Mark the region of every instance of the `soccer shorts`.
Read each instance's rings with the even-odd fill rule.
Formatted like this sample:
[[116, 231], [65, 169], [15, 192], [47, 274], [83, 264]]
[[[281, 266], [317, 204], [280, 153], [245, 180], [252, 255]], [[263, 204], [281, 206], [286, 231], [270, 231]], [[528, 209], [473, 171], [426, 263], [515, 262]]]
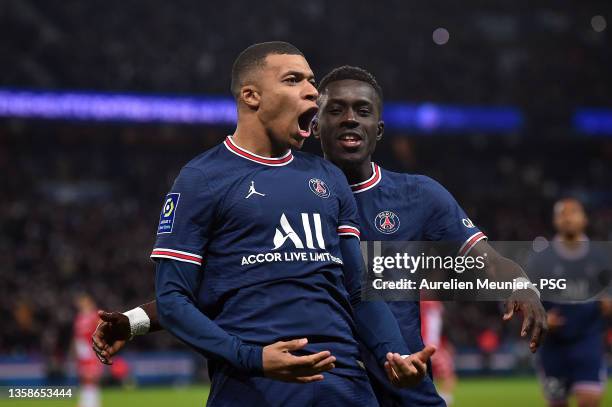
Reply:
[[545, 343], [539, 351], [538, 364], [539, 376], [545, 397], [553, 404], [557, 402], [564, 402], [572, 393], [582, 391], [598, 393], [602, 393], [607, 377], [603, 340], [599, 337], [589, 337], [577, 342], [569, 344], [562, 344], [550, 341]]
[[442, 342], [434, 354], [431, 358], [432, 366], [432, 371], [434, 379], [442, 379], [442, 380], [450, 378], [454, 376], [454, 363], [451, 349], [449, 345]]
[[213, 376], [212, 383], [207, 406], [217, 407], [236, 406], [240, 407], [249, 406], [290, 406], [294, 407], [309, 406], [333, 407], [338, 406], [356, 406], [373, 407], [378, 405], [365, 371], [362, 376], [351, 377], [341, 376], [330, 373], [324, 373], [324, 381], [305, 384], [283, 382], [262, 377], [253, 377], [239, 373], [232, 369], [222, 366]]

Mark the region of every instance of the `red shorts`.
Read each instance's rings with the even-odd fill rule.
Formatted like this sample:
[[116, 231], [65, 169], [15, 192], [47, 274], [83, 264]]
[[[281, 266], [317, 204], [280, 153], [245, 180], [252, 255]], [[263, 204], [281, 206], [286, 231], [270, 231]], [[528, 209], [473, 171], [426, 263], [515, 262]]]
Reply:
[[104, 367], [101, 362], [96, 359], [85, 359], [77, 361], [77, 370], [79, 378], [89, 380], [98, 380], [102, 375]]
[[454, 376], [454, 363], [452, 354], [450, 349], [445, 345], [440, 345], [437, 349], [433, 356], [431, 357], [433, 374], [434, 379], [446, 379]]

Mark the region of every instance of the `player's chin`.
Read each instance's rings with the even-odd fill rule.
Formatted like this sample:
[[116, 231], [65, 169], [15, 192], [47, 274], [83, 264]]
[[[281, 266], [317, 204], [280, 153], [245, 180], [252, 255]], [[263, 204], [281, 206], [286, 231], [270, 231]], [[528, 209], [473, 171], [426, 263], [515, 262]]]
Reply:
[[367, 152], [362, 149], [353, 150], [355, 149], [350, 150], [339, 147], [334, 149], [333, 153], [330, 156], [334, 162], [342, 162], [342, 163], [355, 165], [364, 162], [367, 158]]
[[303, 137], [299, 135], [293, 135], [289, 140], [289, 144], [291, 149], [296, 149], [298, 150], [302, 148], [306, 139]]

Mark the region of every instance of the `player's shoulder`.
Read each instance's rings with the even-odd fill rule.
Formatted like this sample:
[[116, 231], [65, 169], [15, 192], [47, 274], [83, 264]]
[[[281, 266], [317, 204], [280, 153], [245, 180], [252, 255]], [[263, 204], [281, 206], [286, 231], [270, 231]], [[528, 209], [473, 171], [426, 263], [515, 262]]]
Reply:
[[346, 178], [343, 172], [334, 164], [330, 161], [323, 158], [317, 155], [305, 152], [297, 151], [294, 154], [295, 159], [301, 162], [304, 166], [310, 170], [320, 171], [331, 176], [335, 179], [339, 179], [344, 182], [346, 182]]
[[216, 177], [226, 173], [228, 165], [227, 157], [224, 156], [224, 145], [221, 143], [201, 153], [192, 159], [182, 167], [178, 177], [185, 178], [216, 179]]
[[392, 184], [397, 187], [400, 187], [418, 191], [421, 194], [426, 197], [439, 194], [447, 191], [440, 183], [431, 177], [426, 175], [420, 174], [404, 173], [396, 172], [384, 169], [381, 166], [381, 171], [383, 179], [386, 179], [387, 183]]

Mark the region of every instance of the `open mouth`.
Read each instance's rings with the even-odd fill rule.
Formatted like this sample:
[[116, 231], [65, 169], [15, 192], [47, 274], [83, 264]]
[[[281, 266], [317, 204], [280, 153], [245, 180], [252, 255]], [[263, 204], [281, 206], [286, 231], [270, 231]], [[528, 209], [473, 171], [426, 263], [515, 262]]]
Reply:
[[311, 133], [311, 124], [318, 110], [316, 106], [307, 110], [298, 116], [298, 126], [299, 134], [303, 137], [309, 137]]
[[353, 149], [357, 148], [361, 146], [363, 142], [362, 136], [356, 133], [351, 132], [349, 133], [345, 133], [341, 134], [338, 138], [340, 145], [347, 149]]

